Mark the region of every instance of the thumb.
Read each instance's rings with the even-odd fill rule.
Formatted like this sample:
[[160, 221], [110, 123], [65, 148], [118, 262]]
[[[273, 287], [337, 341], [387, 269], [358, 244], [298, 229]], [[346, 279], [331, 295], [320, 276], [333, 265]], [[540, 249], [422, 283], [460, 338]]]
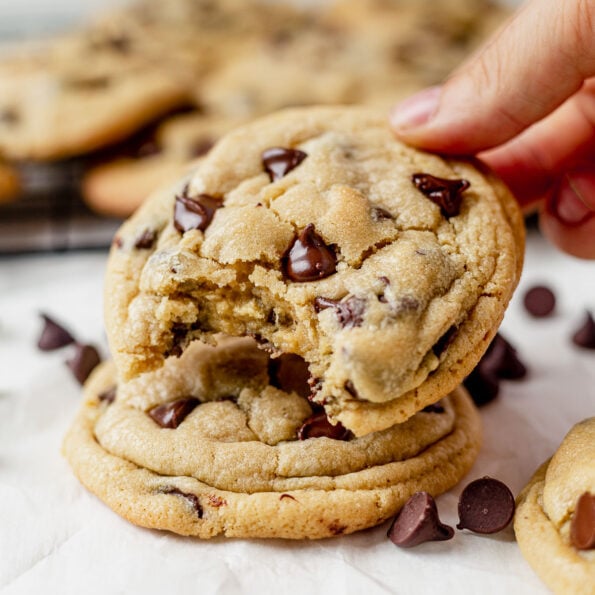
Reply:
[[550, 113], [578, 90], [586, 79], [595, 73], [595, 0], [530, 0], [485, 47], [458, 70], [443, 86], [427, 89], [394, 107], [389, 118], [394, 131], [403, 141], [431, 150], [452, 153], [473, 153], [502, 144]]

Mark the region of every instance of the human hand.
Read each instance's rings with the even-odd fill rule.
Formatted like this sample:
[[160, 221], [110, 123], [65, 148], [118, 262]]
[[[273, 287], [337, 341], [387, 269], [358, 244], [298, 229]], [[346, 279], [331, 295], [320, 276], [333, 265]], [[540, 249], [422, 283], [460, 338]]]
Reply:
[[525, 209], [539, 204], [541, 230], [559, 247], [569, 253], [582, 258], [595, 258], [595, 0], [529, 0], [491, 41], [450, 77], [443, 86], [424, 90], [394, 107], [389, 118], [396, 134], [407, 143], [437, 152], [460, 154], [477, 153], [509, 186]]

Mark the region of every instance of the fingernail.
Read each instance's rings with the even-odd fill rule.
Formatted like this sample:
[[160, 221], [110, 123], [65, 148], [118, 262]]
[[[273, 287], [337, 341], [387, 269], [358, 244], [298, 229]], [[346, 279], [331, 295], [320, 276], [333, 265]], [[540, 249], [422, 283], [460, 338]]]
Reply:
[[423, 90], [403, 101], [392, 108], [389, 116], [390, 122], [394, 129], [402, 131], [420, 126], [426, 123], [433, 117], [437, 110], [441, 92], [441, 86], [435, 86]]
[[581, 194], [579, 184], [572, 180], [571, 176], [566, 176], [564, 181], [561, 185], [553, 205], [553, 213], [565, 226], [579, 226], [595, 215], [595, 212], [588, 207]]

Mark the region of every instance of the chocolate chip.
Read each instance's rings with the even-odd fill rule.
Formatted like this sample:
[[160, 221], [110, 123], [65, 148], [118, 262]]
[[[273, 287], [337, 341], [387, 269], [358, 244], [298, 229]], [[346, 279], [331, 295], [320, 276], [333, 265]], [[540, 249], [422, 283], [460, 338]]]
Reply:
[[525, 366], [520, 360], [514, 347], [498, 333], [493, 340], [475, 369], [466, 378], [463, 383], [477, 406], [482, 406], [490, 402], [499, 394], [499, 379], [518, 380], [526, 376], [527, 370]]
[[191, 505], [196, 512], [198, 518], [203, 518], [203, 510], [199, 498], [195, 494], [184, 492], [174, 487], [166, 487], [161, 490], [161, 493], [165, 494], [169, 494], [179, 496], [187, 500]]
[[442, 214], [446, 217], [451, 217], [459, 214], [462, 201], [462, 194], [470, 185], [469, 181], [462, 179], [451, 180], [441, 178], [424, 173], [415, 173], [411, 178], [413, 183], [425, 196], [431, 200], [441, 208]]
[[86, 90], [96, 90], [103, 89], [109, 86], [110, 82], [110, 78], [107, 76], [100, 76], [92, 76], [85, 78], [70, 79], [65, 81], [66, 85], [72, 88]]
[[336, 440], [348, 440], [354, 437], [352, 433], [339, 423], [335, 425], [331, 424], [325, 412], [320, 412], [308, 417], [298, 431], [298, 440], [305, 440], [310, 438], [325, 437]]
[[175, 429], [179, 426], [190, 412], [200, 403], [198, 399], [190, 397], [180, 399], [154, 407], [148, 411], [149, 416], [159, 425], [163, 428]]
[[440, 414], [445, 412], [445, 410], [443, 406], [442, 406], [439, 401], [438, 403], [431, 404], [422, 409], [422, 412], [431, 413], [436, 413]]
[[587, 491], [580, 496], [571, 522], [570, 535], [571, 542], [576, 549], [584, 550], [595, 549], [595, 496]]
[[307, 156], [305, 152], [295, 149], [291, 149], [279, 147], [272, 147], [262, 152], [262, 163], [265, 170], [269, 175], [271, 182], [279, 180], [299, 165]]
[[177, 230], [183, 233], [190, 230], [196, 229], [204, 231], [212, 221], [215, 211], [222, 206], [222, 201], [208, 194], [200, 194], [196, 197], [187, 196], [188, 186], [186, 186], [181, 195], [175, 197], [174, 218], [174, 225]]
[[118, 387], [114, 386], [109, 389], [103, 392], [98, 395], [98, 400], [101, 402], [107, 403], [108, 405], [113, 403], [115, 401], [117, 388]]
[[111, 49], [119, 53], [124, 54], [128, 54], [131, 49], [132, 43], [131, 39], [124, 34], [120, 34], [118, 35], [114, 35], [110, 37], [106, 40], [106, 45]]
[[277, 388], [286, 392], [294, 392], [306, 399], [311, 393], [309, 383], [310, 375], [307, 362], [297, 354], [285, 353], [278, 357], [270, 359], [268, 369], [271, 384]]
[[363, 323], [363, 316], [365, 311], [366, 301], [355, 296], [351, 296], [342, 301], [321, 297], [316, 297], [314, 303], [314, 308], [317, 313], [330, 307], [334, 309], [339, 322], [343, 328], [352, 328], [361, 326]]
[[75, 343], [75, 353], [66, 363], [79, 383], [83, 384], [93, 370], [101, 361], [98, 351], [91, 345]]
[[393, 218], [390, 212], [380, 207], [372, 207], [371, 212], [371, 217], [373, 221], [378, 222], [384, 220], [392, 220]]
[[117, 236], [115, 236], [112, 241], [112, 245], [118, 249], [121, 249], [123, 246], [123, 241], [121, 237]]
[[329, 276], [336, 272], [336, 258], [332, 249], [325, 244], [323, 239], [316, 233], [313, 224], [309, 224], [301, 231], [288, 250], [282, 261], [285, 276], [294, 281], [299, 282], [315, 281]]
[[575, 332], [572, 338], [573, 343], [579, 347], [587, 349], [595, 349], [595, 323], [591, 314], [588, 310], [587, 312], [583, 326]]
[[554, 310], [556, 302], [555, 295], [550, 288], [543, 286], [534, 286], [525, 293], [524, 298], [524, 306], [528, 313], [535, 317], [540, 318], [549, 316]]
[[435, 344], [432, 348], [433, 353], [438, 357], [440, 356], [453, 341], [458, 329], [456, 325], [453, 325], [447, 329], [447, 330], [440, 338]]
[[515, 509], [515, 500], [509, 488], [503, 483], [498, 480], [489, 477], [485, 477], [474, 481], [467, 485], [461, 494], [458, 505], [459, 521], [457, 528], [461, 530], [465, 528], [477, 533], [486, 534], [494, 533], [502, 530], [508, 526], [513, 517]]
[[417, 492], [409, 498], [390, 526], [387, 536], [395, 545], [406, 548], [415, 546], [428, 541], [442, 541], [451, 539], [455, 533], [453, 528], [440, 522], [436, 505], [432, 496], [426, 492]]
[[209, 138], [201, 138], [194, 143], [191, 148], [191, 157], [200, 157], [208, 153], [214, 144], [213, 140]]
[[352, 381], [351, 380], [347, 380], [344, 384], [344, 388], [353, 398], [358, 399], [360, 398], [358, 393]]
[[44, 321], [44, 326], [43, 328], [37, 344], [38, 348], [43, 351], [51, 351], [73, 343], [75, 340], [73, 336], [63, 327], [54, 320], [45, 314], [41, 313], [40, 315]]
[[286, 498], [296, 501], [297, 501], [296, 498], [289, 494], [285, 493], [284, 493], [280, 495], [279, 499], [282, 500]]
[[155, 230], [145, 229], [142, 233], [135, 241], [134, 247], [138, 249], [151, 249], [153, 246], [157, 237]]

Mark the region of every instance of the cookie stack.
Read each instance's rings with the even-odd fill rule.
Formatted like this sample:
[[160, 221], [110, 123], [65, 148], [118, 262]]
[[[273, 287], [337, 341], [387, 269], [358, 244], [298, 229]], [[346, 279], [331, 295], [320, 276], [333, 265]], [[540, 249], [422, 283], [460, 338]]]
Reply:
[[0, 65], [0, 155], [7, 163], [0, 166], [0, 197], [74, 193], [99, 213], [127, 217], [156, 186], [182, 175], [192, 160], [204, 153], [223, 134], [242, 121], [291, 105], [351, 103], [386, 106], [424, 86], [440, 82], [507, 14], [487, 0], [455, 0], [437, 3], [426, 0], [343, 0], [315, 10], [259, 0], [144, 0], [102, 17], [80, 31], [32, 48], [17, 48]]
[[425, 490], [435, 496], [455, 485], [471, 467], [480, 446], [480, 419], [468, 395], [459, 385], [489, 346], [520, 275], [523, 250], [523, 218], [508, 191], [478, 164], [426, 154], [402, 145], [390, 135], [384, 114], [359, 108], [317, 107], [283, 111], [238, 128], [222, 138], [199, 163], [195, 172], [149, 199], [119, 231], [113, 242], [106, 280], [106, 325], [114, 363], [103, 366], [88, 380], [83, 407], [65, 441], [64, 452], [83, 483], [120, 514], [137, 524], [205, 538], [220, 534], [241, 537], [322, 538], [374, 526], [395, 514], [414, 491]]

